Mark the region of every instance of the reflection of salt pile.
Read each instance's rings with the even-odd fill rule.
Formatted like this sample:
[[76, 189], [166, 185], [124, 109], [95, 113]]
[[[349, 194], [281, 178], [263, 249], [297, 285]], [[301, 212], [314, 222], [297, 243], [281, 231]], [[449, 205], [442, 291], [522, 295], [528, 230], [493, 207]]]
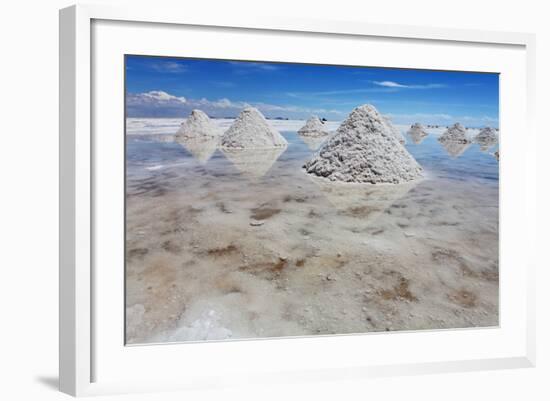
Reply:
[[415, 160], [397, 140], [380, 114], [372, 105], [364, 105], [354, 109], [338, 129], [335, 135], [326, 141], [315, 155], [303, 165], [307, 172], [334, 181], [365, 183], [400, 183], [412, 180], [420, 177], [422, 169]]
[[414, 123], [411, 127], [408, 132], [408, 134], [411, 138], [414, 144], [420, 144], [428, 135], [428, 133], [426, 132], [424, 127], [419, 123]]
[[437, 139], [442, 145], [451, 157], [457, 157], [461, 155], [470, 145], [471, 141], [467, 137], [466, 130], [460, 123], [456, 123], [449, 128]]
[[383, 116], [383, 119], [387, 126], [390, 131], [399, 142], [399, 143], [404, 144], [406, 143], [406, 139], [398, 128], [394, 126], [390, 119], [387, 117]]
[[491, 147], [495, 145], [498, 141], [495, 129], [488, 127], [484, 127], [486, 128], [481, 129], [479, 133], [474, 137], [474, 142], [479, 143], [481, 151], [487, 151]]
[[216, 150], [218, 146], [219, 142], [219, 138], [216, 137], [212, 138], [180, 138], [177, 142], [181, 144], [187, 150], [202, 164], [204, 164], [209, 160]]
[[470, 145], [470, 142], [458, 142], [447, 140], [449, 141], [444, 141], [440, 143], [443, 147], [451, 157], [456, 158], [462, 155]]
[[313, 151], [317, 150], [320, 146], [327, 138], [327, 136], [320, 137], [304, 136], [300, 135], [300, 139], [307, 145], [309, 149]]
[[203, 112], [199, 110], [193, 110], [190, 115], [181, 126], [176, 134], [175, 140], [180, 141], [184, 139], [211, 138], [219, 137], [221, 133], [216, 126], [212, 123], [207, 115]]
[[264, 149], [239, 149], [221, 148], [221, 150], [224, 155], [235, 167], [240, 172], [244, 175], [250, 178], [257, 179], [265, 175], [283, 152], [287, 149], [279, 147], [280, 148]]
[[417, 180], [395, 185], [368, 185], [336, 183], [330, 182], [312, 176], [312, 181], [318, 185], [322, 193], [333, 206], [341, 213], [348, 216], [362, 218], [364, 222], [372, 222], [381, 215], [397, 201], [402, 198], [420, 182]]
[[243, 110], [231, 126], [222, 137], [221, 146], [228, 149], [268, 149], [287, 146], [287, 141], [281, 134], [270, 126], [260, 111], [252, 107], [248, 107]]
[[306, 123], [298, 132], [301, 136], [312, 137], [322, 137], [328, 135], [328, 132], [325, 127], [321, 120], [316, 116], [312, 116]]

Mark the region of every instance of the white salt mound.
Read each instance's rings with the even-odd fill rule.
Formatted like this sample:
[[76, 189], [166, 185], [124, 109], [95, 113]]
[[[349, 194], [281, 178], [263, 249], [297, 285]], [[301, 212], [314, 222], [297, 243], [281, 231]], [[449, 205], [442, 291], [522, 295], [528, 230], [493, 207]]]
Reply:
[[383, 119], [386, 124], [387, 124], [388, 128], [390, 131], [401, 144], [405, 144], [406, 140], [399, 129], [395, 127], [389, 118], [384, 116]]
[[325, 136], [329, 134], [321, 120], [317, 116], [313, 116], [309, 118], [304, 126], [298, 130], [298, 134], [305, 136], [316, 137]]
[[490, 143], [496, 143], [498, 139], [496, 134], [496, 130], [494, 128], [486, 127], [482, 129], [481, 129], [478, 134], [474, 137], [474, 141], [481, 144]]
[[389, 128], [382, 115], [371, 105], [365, 105], [355, 108], [338, 129], [335, 134], [324, 143], [319, 150], [304, 166], [306, 172], [320, 177], [324, 177], [332, 181], [363, 183], [400, 183], [410, 181], [420, 177], [422, 168], [403, 146], [399, 142]]
[[460, 123], [456, 123], [450, 127], [437, 139], [441, 142], [452, 141], [450, 142], [468, 143], [472, 142], [467, 138], [466, 130]]
[[219, 137], [221, 133], [219, 129], [215, 126], [206, 114], [200, 110], [192, 110], [191, 114], [181, 126], [176, 134], [175, 140], [179, 140], [183, 139], [212, 138]]
[[284, 137], [276, 130], [270, 126], [260, 111], [252, 107], [246, 107], [240, 114], [223, 136], [221, 142], [221, 147], [233, 149], [267, 149], [281, 147], [286, 147], [288, 143]]

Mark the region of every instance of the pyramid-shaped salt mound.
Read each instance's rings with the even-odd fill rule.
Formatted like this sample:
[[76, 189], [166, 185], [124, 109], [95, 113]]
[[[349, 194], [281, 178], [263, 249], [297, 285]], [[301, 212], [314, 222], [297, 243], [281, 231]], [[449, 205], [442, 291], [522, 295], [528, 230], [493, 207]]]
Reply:
[[298, 130], [298, 134], [303, 136], [316, 137], [320, 137], [328, 135], [328, 132], [325, 127], [321, 120], [317, 116], [313, 116], [309, 118], [304, 126]]
[[403, 144], [407, 143], [405, 138], [397, 127], [396, 128], [388, 117], [383, 116], [383, 119], [387, 126], [390, 131], [398, 141], [399, 143]]
[[474, 138], [474, 142], [479, 144], [482, 151], [486, 151], [487, 150], [498, 142], [498, 138], [496, 134], [496, 130], [490, 127], [486, 127], [482, 129], [478, 133]]
[[471, 142], [468, 138], [466, 134], [466, 130], [460, 123], [456, 123], [449, 128], [437, 139], [441, 142], [445, 142], [448, 141], [462, 143], [469, 143]]
[[416, 161], [398, 141], [379, 112], [371, 105], [364, 105], [354, 109], [332, 137], [325, 142], [318, 151], [304, 166], [306, 172], [320, 177], [324, 177], [332, 181], [364, 183], [400, 183], [410, 181], [420, 177], [422, 169]]
[[284, 137], [276, 130], [270, 126], [260, 111], [252, 107], [247, 107], [242, 111], [234, 122], [222, 137], [221, 144], [222, 148], [237, 149], [266, 149], [282, 147], [286, 147], [288, 143]]
[[221, 131], [216, 127], [205, 113], [200, 110], [192, 110], [191, 114], [181, 126], [176, 134], [175, 140], [178, 141], [183, 139], [212, 138], [218, 137], [221, 135]]
[[424, 127], [420, 123], [416, 123], [412, 125], [408, 132], [408, 134], [412, 140], [414, 144], [420, 144], [428, 135], [428, 133], [426, 132]]

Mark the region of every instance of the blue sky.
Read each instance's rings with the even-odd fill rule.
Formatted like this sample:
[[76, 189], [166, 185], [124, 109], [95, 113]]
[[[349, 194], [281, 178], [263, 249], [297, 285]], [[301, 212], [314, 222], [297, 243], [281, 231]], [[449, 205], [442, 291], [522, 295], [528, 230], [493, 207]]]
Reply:
[[235, 117], [244, 106], [251, 105], [260, 109], [266, 117], [275, 118], [305, 119], [314, 114], [332, 120], [341, 120], [356, 106], [370, 102], [383, 114], [388, 116], [396, 123], [450, 124], [458, 121], [467, 126], [498, 126], [498, 106], [499, 86], [497, 74], [380, 68], [271, 63], [137, 56], [126, 56], [126, 95], [128, 117], [185, 117], [194, 108], [201, 109], [212, 117]]

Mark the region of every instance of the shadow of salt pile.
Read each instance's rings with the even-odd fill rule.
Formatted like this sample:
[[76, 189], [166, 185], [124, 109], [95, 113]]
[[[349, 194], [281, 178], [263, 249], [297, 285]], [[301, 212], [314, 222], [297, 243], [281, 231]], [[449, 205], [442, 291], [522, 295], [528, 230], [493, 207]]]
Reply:
[[214, 137], [198, 138], [185, 138], [177, 137], [176, 142], [180, 144], [197, 160], [202, 164], [206, 164], [215, 152], [218, 147], [219, 142], [219, 138]]
[[406, 194], [419, 184], [420, 180], [415, 180], [400, 184], [360, 184], [329, 182], [325, 180], [313, 177], [308, 176], [319, 188], [321, 192], [328, 202], [336, 208], [340, 214], [351, 217], [361, 218], [366, 223], [371, 223], [375, 221], [388, 209], [399, 200], [406, 196]]
[[277, 147], [279, 148], [263, 149], [236, 149], [220, 148], [222, 153], [243, 176], [252, 179], [258, 179], [262, 177], [266, 174], [281, 155], [286, 151], [287, 147]]
[[446, 140], [442, 140], [444, 141], [439, 141], [442, 146], [449, 155], [453, 158], [458, 158], [468, 149], [472, 142], [466, 141], [460, 141]]

